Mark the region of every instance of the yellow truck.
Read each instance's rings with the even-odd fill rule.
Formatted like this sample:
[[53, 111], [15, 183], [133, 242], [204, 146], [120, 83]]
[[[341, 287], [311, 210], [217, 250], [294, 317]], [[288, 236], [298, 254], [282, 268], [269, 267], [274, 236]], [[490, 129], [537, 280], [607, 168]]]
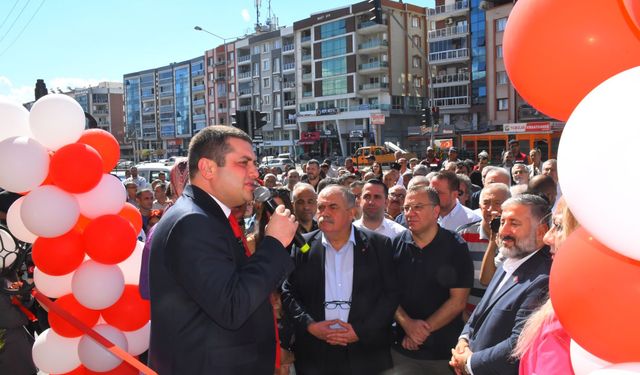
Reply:
[[375, 161], [381, 164], [389, 164], [396, 161], [395, 154], [394, 156], [395, 151], [401, 151], [404, 158], [408, 159], [416, 157], [415, 153], [409, 153], [390, 142], [385, 142], [385, 146], [367, 146], [358, 148], [352, 157], [352, 160], [355, 165], [366, 166], [371, 165], [372, 161], [367, 158], [371, 155], [375, 155]]

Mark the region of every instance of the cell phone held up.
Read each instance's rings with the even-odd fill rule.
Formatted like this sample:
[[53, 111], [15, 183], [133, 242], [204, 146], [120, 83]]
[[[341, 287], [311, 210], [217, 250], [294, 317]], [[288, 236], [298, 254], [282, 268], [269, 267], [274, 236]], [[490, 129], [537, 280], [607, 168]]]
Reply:
[[501, 219], [500, 216], [497, 217], [491, 220], [490, 225], [491, 231], [494, 233], [498, 233], [500, 226]]

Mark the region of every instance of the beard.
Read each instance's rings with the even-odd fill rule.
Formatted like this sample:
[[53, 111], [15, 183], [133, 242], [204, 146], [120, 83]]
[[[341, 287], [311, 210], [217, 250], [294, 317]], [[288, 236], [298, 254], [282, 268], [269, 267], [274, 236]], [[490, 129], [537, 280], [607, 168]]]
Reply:
[[[503, 257], [513, 259], [521, 259], [529, 255], [534, 252], [537, 248], [536, 234], [534, 231], [529, 237], [521, 239], [517, 239], [513, 237], [509, 236], [501, 237], [498, 238], [499, 250], [500, 253]], [[508, 240], [513, 240], [514, 244], [511, 246], [505, 246], [504, 240]]]

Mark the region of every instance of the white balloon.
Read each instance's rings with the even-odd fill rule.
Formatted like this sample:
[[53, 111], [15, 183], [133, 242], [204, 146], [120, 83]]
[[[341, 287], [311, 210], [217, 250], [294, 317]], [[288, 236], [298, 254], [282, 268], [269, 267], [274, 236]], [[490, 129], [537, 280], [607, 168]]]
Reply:
[[573, 340], [571, 340], [570, 347], [570, 354], [572, 367], [575, 375], [589, 375], [594, 371], [605, 367], [611, 364], [611, 363], [600, 358], [592, 354], [583, 348]]
[[137, 241], [136, 246], [133, 252], [127, 259], [122, 262], [118, 264], [124, 275], [125, 284], [132, 285], [139, 285], [141, 265], [142, 259], [142, 254], [145, 243], [141, 241]]
[[29, 243], [34, 243], [38, 236], [32, 233], [25, 227], [20, 214], [21, 210], [21, 206], [24, 200], [24, 197], [20, 197], [11, 205], [7, 213], [7, 217], [6, 219], [8, 228], [15, 237], [24, 242]]
[[598, 370], [591, 373], [591, 375], [631, 375], [640, 374], [640, 362], [630, 362], [626, 363], [620, 363], [611, 365], [603, 369]]
[[46, 274], [36, 267], [34, 270], [34, 282], [39, 292], [50, 298], [58, 298], [68, 294], [72, 293], [72, 279], [74, 272], [70, 272], [69, 274], [58, 276], [54, 276]]
[[127, 339], [128, 345], [128, 353], [134, 356], [140, 355], [147, 350], [149, 346], [150, 334], [150, 320], [145, 326], [135, 331], [123, 331]]
[[31, 136], [29, 125], [29, 112], [25, 107], [20, 104], [1, 99], [0, 100], [0, 141], [9, 138], [17, 136]]
[[73, 294], [80, 304], [90, 309], [97, 310], [102, 310], [114, 304], [122, 295], [124, 288], [124, 277], [120, 268], [116, 265], [107, 265], [91, 260], [86, 261], [77, 268], [72, 279], [72, 288]]
[[[78, 353], [80, 360], [84, 366], [93, 371], [100, 372], [104, 372], [112, 370], [121, 364], [122, 360], [111, 353], [101, 345], [96, 342], [88, 335], [83, 335], [78, 346]], [[96, 325], [93, 329], [98, 333], [103, 336], [117, 346], [126, 351], [128, 350], [128, 346], [127, 339], [123, 333], [115, 327], [108, 325]]]
[[50, 159], [46, 148], [35, 140], [28, 137], [21, 136], [8, 138], [0, 142], [0, 186], [6, 190], [18, 193], [30, 191], [36, 188], [46, 179], [48, 172]]
[[15, 239], [6, 231], [0, 228], [0, 270], [2, 270], [10, 267], [17, 258], [16, 245], [17, 245]]
[[32, 107], [29, 118], [31, 132], [33, 137], [49, 149], [54, 151], [65, 145], [76, 142], [80, 137], [85, 127], [85, 117], [83, 109], [77, 101], [66, 95], [58, 94], [49, 94], [36, 101]]
[[28, 230], [36, 235], [49, 238], [63, 235], [74, 227], [79, 217], [80, 212], [78, 203], [74, 196], [53, 185], [45, 185], [35, 189], [24, 197], [24, 201], [21, 207], [21, 217], [24, 224]]
[[32, 348], [32, 355], [34, 363], [41, 371], [58, 374], [70, 372], [76, 368], [81, 364], [78, 352], [80, 337], [74, 338], [63, 337], [57, 334], [51, 329], [47, 329], [40, 334], [36, 339]]
[[[612, 250], [634, 259], [640, 260], [640, 242], [636, 236], [637, 226], [635, 214], [640, 211], [640, 201], [631, 199], [617, 191], [612, 184], [594, 180], [594, 171], [605, 171], [612, 176], [624, 176], [625, 186], [640, 186], [640, 173], [628, 173], [628, 166], [623, 162], [615, 162], [606, 157], [584, 158], [603, 145], [603, 130], [612, 129], [627, 140], [640, 139], [640, 127], [637, 120], [637, 90], [640, 85], [640, 67], [635, 67], [613, 76], [595, 88], [583, 99], [570, 116], [560, 141], [558, 155], [558, 169], [560, 184], [566, 201], [580, 223], [597, 239]], [[617, 147], [615, 151], [615, 160], [636, 160], [636, 151], [634, 147]]]
[[80, 212], [86, 217], [91, 219], [108, 214], [118, 214], [121, 210], [126, 202], [126, 190], [120, 180], [115, 176], [108, 174], [104, 174], [98, 185], [88, 192], [80, 194], [76, 194], [75, 196], [80, 206]]

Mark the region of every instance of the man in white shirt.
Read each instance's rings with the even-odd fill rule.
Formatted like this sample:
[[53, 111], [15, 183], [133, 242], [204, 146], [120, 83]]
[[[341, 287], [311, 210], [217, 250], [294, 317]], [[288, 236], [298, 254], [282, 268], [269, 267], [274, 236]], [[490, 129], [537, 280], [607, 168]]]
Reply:
[[449, 171], [441, 171], [436, 173], [430, 181], [430, 186], [434, 188], [438, 193], [440, 200], [440, 216], [437, 223], [442, 227], [449, 230], [454, 231], [461, 226], [480, 220], [481, 217], [465, 206], [458, 201], [460, 183], [456, 174]]
[[388, 187], [379, 180], [374, 179], [368, 181], [364, 186], [361, 194], [360, 205], [363, 215], [361, 219], [354, 221], [353, 225], [359, 228], [365, 228], [384, 235], [392, 240], [407, 229], [403, 226], [385, 217], [385, 209], [388, 203]]
[[500, 253], [507, 259], [496, 271], [482, 299], [466, 324], [452, 353], [450, 364], [455, 369], [457, 374], [481, 375], [486, 374], [518, 374], [519, 361], [512, 359], [512, 351], [528, 317], [547, 297], [551, 259], [549, 248], [543, 245], [543, 238], [549, 227], [550, 207], [544, 198], [530, 194], [524, 194], [506, 201], [502, 205], [501, 223], [497, 238]]

